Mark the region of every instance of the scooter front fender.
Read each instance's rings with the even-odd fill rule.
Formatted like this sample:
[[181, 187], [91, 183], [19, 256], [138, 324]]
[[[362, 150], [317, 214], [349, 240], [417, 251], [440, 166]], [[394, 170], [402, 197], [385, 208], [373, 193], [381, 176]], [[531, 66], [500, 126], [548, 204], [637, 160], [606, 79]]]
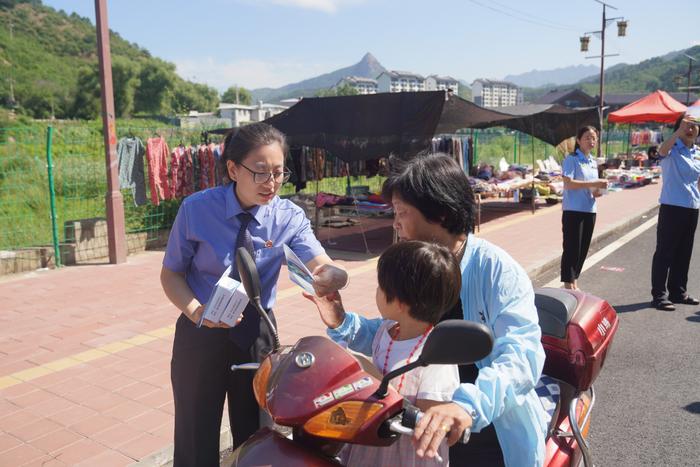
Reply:
[[284, 467], [337, 467], [341, 465], [334, 460], [312, 451], [301, 445], [266, 427], [261, 429], [237, 449], [226, 459], [220, 465], [224, 467], [256, 467], [261, 466]]

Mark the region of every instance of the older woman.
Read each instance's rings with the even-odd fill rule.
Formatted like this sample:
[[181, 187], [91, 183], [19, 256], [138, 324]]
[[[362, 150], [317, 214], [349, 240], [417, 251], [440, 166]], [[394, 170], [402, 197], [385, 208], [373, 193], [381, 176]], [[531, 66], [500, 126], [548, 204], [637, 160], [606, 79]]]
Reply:
[[[452, 402], [438, 404], [428, 409], [416, 429], [415, 438], [418, 456], [432, 457], [449, 431], [450, 460], [454, 465], [535, 466], [543, 464], [545, 452], [545, 435], [548, 418], [534, 390], [535, 385], [540, 377], [545, 357], [531, 283], [524, 270], [503, 250], [472, 235], [475, 204], [467, 177], [457, 163], [445, 155], [418, 156], [409, 162], [394, 161], [391, 173], [383, 187], [384, 197], [392, 203], [395, 213], [394, 226], [401, 240], [419, 240], [435, 242], [448, 248], [459, 258], [462, 275], [460, 303], [442, 317], [471, 320], [485, 324], [494, 332], [495, 342], [491, 355], [474, 365], [460, 367], [461, 384], [454, 394]], [[341, 341], [356, 332], [352, 324], [343, 322], [328, 335]], [[467, 429], [472, 431], [469, 444], [453, 445]]]

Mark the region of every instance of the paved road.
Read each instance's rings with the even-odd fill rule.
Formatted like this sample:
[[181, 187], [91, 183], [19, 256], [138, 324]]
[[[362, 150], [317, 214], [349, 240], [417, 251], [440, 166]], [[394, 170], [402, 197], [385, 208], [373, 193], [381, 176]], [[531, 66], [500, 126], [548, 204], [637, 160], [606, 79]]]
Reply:
[[[678, 305], [676, 312], [664, 312], [648, 308], [650, 296], [650, 267], [655, 245], [655, 226], [619, 249], [583, 274], [579, 282], [582, 289], [607, 299], [617, 310], [620, 321], [620, 327], [603, 369], [595, 384], [598, 400], [593, 413], [590, 440], [596, 466], [700, 466], [700, 306]], [[689, 279], [690, 292], [696, 297], [700, 296], [700, 230], [696, 238]], [[622, 272], [607, 271], [600, 267], [625, 268]], [[544, 284], [552, 276], [538, 282]]]

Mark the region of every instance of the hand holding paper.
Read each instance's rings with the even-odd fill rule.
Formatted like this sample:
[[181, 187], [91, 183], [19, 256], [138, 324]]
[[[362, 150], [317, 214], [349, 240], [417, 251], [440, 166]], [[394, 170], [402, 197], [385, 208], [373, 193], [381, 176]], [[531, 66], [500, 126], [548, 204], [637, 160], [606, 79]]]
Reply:
[[311, 273], [293, 251], [285, 244], [283, 247], [290, 279], [293, 282], [298, 285], [308, 293], [311, 294], [315, 294], [314, 285], [314, 278]]

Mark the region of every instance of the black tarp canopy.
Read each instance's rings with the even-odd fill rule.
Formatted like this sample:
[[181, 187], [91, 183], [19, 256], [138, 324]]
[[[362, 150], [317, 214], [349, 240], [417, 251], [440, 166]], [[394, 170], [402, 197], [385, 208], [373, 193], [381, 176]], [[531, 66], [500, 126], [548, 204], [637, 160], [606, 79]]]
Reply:
[[[590, 124], [598, 126], [597, 111], [593, 109], [572, 110], [558, 105], [530, 105], [502, 108], [497, 111], [481, 107], [444, 91], [382, 93], [369, 95], [305, 98], [284, 112], [264, 120], [284, 133], [290, 145], [324, 148], [345, 161], [374, 159], [392, 154], [407, 158], [429, 148], [431, 137], [441, 134], [451, 134], [461, 129], [503, 126], [529, 134], [554, 145], [574, 135], [580, 126]], [[209, 133], [220, 133], [228, 130], [216, 130]]]
[[487, 122], [473, 126], [473, 128], [486, 128], [496, 126], [502, 126], [528, 134], [554, 146], [571, 137], [576, 135], [578, 129], [588, 125], [593, 126], [600, 131], [599, 125], [598, 112], [596, 107], [573, 109], [557, 104], [525, 104], [521, 105], [498, 108], [499, 112], [514, 117], [494, 122]]

